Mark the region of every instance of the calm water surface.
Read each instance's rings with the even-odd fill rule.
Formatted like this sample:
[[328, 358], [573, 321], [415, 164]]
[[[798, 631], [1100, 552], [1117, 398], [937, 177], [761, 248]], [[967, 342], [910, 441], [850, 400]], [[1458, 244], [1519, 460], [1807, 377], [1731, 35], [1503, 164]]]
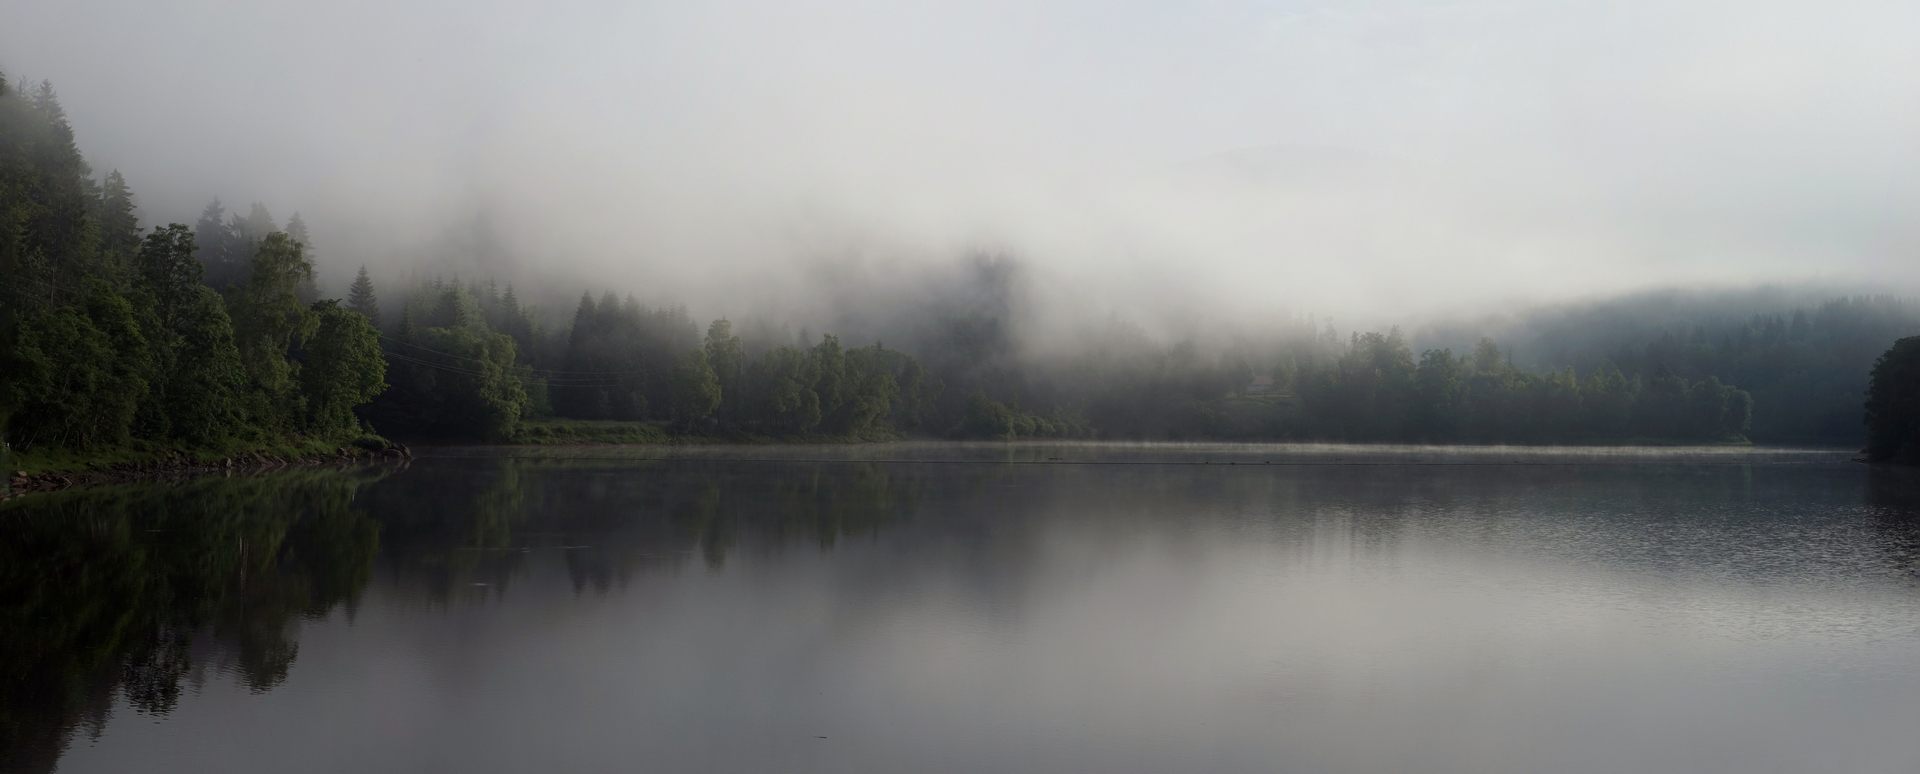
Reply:
[[1845, 462], [1845, 453], [1784, 451], [906, 444], [818, 448], [434, 450], [406, 467], [287, 474], [18, 498], [0, 506], [0, 756], [6, 770], [81, 772], [1175, 772], [1920, 772], [1920, 479]]

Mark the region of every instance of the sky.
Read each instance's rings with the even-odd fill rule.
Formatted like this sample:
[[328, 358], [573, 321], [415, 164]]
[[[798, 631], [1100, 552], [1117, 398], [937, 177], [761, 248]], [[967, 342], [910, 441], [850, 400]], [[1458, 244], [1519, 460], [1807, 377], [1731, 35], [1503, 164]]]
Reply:
[[1907, 292], [1920, 285], [1920, 84], [1920, 4], [1909, 2], [1234, 2], [727, 0], [699, 2], [140, 2], [0, 0], [0, 71], [55, 84], [91, 163], [126, 174], [149, 221], [191, 221], [212, 196], [308, 220], [328, 279], [340, 284], [361, 261], [388, 277], [417, 265], [496, 274], [557, 293], [610, 287], [652, 302], [685, 301], [705, 315], [806, 308], [824, 277], [869, 276], [868, 289], [976, 254], [1008, 255], [1022, 264], [1037, 299], [1066, 315], [1263, 317], [1307, 312], [1373, 322], [1666, 287], [1732, 287], [1808, 281]]

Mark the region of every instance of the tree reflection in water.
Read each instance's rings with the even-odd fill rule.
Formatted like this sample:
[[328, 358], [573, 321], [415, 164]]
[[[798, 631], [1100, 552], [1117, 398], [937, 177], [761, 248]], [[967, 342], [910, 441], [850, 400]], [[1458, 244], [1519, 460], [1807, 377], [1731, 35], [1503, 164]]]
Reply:
[[117, 694], [139, 713], [165, 714], [177, 704], [184, 682], [200, 683], [209, 667], [259, 692], [285, 681], [297, 652], [295, 622], [324, 615], [342, 604], [351, 609], [370, 576], [381, 533], [378, 524], [353, 505], [354, 492], [378, 476], [376, 472], [298, 471], [258, 477], [206, 479], [179, 486], [138, 485], [20, 498], [0, 511], [0, 746], [6, 771], [50, 771], [76, 729], [102, 730]]
[[76, 732], [101, 733], [119, 696], [137, 713], [165, 714], [211, 670], [255, 691], [268, 691], [288, 678], [298, 652], [298, 622], [343, 609], [349, 617], [376, 569], [399, 589], [439, 605], [472, 592], [503, 593], [535, 550], [560, 549], [577, 592], [606, 592], [641, 570], [678, 568], [693, 558], [715, 569], [744, 544], [769, 550], [796, 543], [829, 548], [843, 536], [872, 533], [910, 513], [911, 481], [872, 464], [803, 465], [768, 468], [690, 465], [674, 460], [607, 462], [494, 459], [415, 463], [409, 470], [299, 471], [256, 477], [203, 479], [182, 485], [136, 485], [18, 498], [0, 511], [0, 769], [50, 772]]
[[383, 526], [382, 573], [391, 572], [399, 587], [424, 591], [431, 600], [444, 601], [461, 589], [482, 588], [498, 594], [521, 572], [532, 550], [561, 549], [576, 590], [608, 590], [646, 568], [677, 568], [695, 555], [710, 568], [724, 567], [728, 553], [747, 543], [765, 549], [803, 543], [829, 549], [842, 536], [871, 533], [910, 514], [914, 479], [871, 463], [750, 466], [704, 464], [687, 460], [635, 460], [471, 459], [428, 461], [367, 489], [359, 501]]

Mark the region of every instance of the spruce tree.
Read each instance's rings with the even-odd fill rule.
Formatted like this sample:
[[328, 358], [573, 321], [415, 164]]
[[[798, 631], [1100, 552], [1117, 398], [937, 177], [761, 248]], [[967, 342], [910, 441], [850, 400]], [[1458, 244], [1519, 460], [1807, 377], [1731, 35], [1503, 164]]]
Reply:
[[104, 179], [100, 208], [100, 249], [106, 265], [118, 270], [129, 265], [141, 246], [140, 231], [131, 192], [123, 176], [115, 169]]
[[366, 266], [363, 264], [349, 290], [347, 308], [364, 316], [377, 328], [381, 327], [381, 320], [377, 297]]
[[97, 264], [99, 232], [94, 210], [99, 200], [97, 186], [91, 181], [91, 170], [77, 149], [71, 128], [50, 83], [43, 81], [19, 110], [9, 109], [12, 128], [19, 132], [13, 163], [22, 165], [8, 176], [7, 186], [25, 207], [14, 214], [33, 224], [19, 231], [15, 248], [22, 260], [16, 271], [36, 289], [20, 300], [30, 308], [59, 306], [81, 300], [83, 280]]
[[[11, 451], [12, 443], [9, 431], [9, 419], [14, 407], [9, 397], [12, 392], [10, 375], [18, 370], [13, 361], [14, 342], [16, 337], [18, 300], [15, 296], [18, 262], [16, 257], [17, 235], [13, 233], [0, 234], [0, 366], [6, 366], [0, 376], [0, 495], [10, 494], [10, 477], [12, 473]], [[7, 84], [5, 74], [0, 71], [0, 150], [12, 155], [17, 143], [13, 138], [17, 133], [15, 118], [19, 115]], [[14, 197], [0, 198], [0, 218], [11, 223], [20, 205]]]
[[[261, 202], [253, 202], [249, 214], [242, 220], [237, 213], [233, 216], [236, 228], [250, 243], [258, 243], [266, 239], [267, 235], [280, 230], [275, 220], [266, 207]], [[306, 252], [304, 240], [296, 238], [288, 231], [291, 241], [301, 242], [303, 256]]]
[[225, 208], [217, 196], [204, 209], [195, 226], [196, 255], [205, 267], [204, 281], [210, 287], [220, 291], [230, 284], [245, 281], [248, 268], [238, 234], [227, 224]]
[[[304, 252], [311, 262], [314, 257], [314, 252], [306, 224], [299, 213], [295, 212], [291, 217], [284, 230], [292, 240], [302, 245]], [[264, 207], [260, 208], [264, 213]]]

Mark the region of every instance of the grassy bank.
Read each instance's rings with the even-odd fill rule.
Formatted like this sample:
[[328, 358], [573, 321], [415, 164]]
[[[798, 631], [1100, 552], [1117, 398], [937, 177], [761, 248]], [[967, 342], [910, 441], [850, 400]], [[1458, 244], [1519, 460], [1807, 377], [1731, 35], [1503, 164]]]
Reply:
[[332, 454], [348, 446], [366, 453], [378, 453], [393, 446], [386, 438], [371, 434], [346, 434], [338, 436], [294, 438], [268, 443], [233, 443], [199, 447], [180, 447], [137, 441], [121, 445], [80, 450], [63, 449], [15, 451], [10, 457], [11, 473], [29, 475], [53, 472], [81, 471], [128, 464], [137, 465], [176, 463], [199, 464], [216, 463], [229, 458], [256, 455], [288, 459]]
[[523, 422], [509, 439], [509, 443], [531, 445], [616, 444], [728, 444], [815, 443], [860, 443], [902, 440], [906, 435], [891, 430], [852, 435], [807, 434], [788, 436], [768, 436], [740, 433], [705, 434], [674, 431], [670, 423], [662, 421], [604, 421], [552, 419]]

